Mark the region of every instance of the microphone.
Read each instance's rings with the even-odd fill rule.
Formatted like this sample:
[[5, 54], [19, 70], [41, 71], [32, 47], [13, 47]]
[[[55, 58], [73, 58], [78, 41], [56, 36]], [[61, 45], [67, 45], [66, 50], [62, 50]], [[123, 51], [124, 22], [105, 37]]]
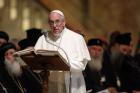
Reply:
[[48, 34], [48, 30], [46, 29], [43, 29], [41, 32], [46, 38]]
[[47, 40], [48, 34], [48, 30], [44, 29], [41, 31], [42, 33], [45, 37], [45, 41], [50, 44], [57, 47], [57, 48], [62, 50], [66, 56], [69, 66], [70, 66], [70, 62], [69, 64], [70, 61], [68, 56], [64, 49], [57, 45]]
[[2, 83], [0, 81], [0, 85], [2, 88], [2, 90], [6, 93], [8, 93], [7, 89], [6, 89]]

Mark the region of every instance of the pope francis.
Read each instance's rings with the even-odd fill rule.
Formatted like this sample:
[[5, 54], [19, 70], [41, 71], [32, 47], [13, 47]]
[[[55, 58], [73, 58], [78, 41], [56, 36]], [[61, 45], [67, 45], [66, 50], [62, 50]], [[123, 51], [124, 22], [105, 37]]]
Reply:
[[[90, 56], [84, 39], [83, 36], [68, 29], [65, 25], [65, 17], [63, 13], [59, 10], [55, 10], [51, 11], [48, 17], [48, 23], [50, 27], [50, 29], [52, 30], [47, 32], [47, 36], [43, 35], [39, 38], [34, 48], [36, 49], [34, 50], [40, 49], [55, 50], [59, 52], [63, 58], [65, 58], [70, 66], [71, 72], [71, 74], [67, 73], [65, 75], [65, 81], [66, 89], [67, 93], [69, 93], [69, 85], [71, 85], [70, 89], [71, 91], [71, 93], [86, 93], [85, 81], [84, 80], [82, 72], [85, 68], [88, 61], [90, 61]], [[71, 78], [71, 84], [70, 81], [70, 76]]]

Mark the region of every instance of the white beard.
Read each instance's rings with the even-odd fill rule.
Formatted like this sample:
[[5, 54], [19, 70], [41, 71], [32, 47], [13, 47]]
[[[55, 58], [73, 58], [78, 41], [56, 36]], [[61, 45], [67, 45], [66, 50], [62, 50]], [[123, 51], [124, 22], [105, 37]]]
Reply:
[[49, 37], [54, 41], [58, 40], [61, 36], [61, 33], [55, 34], [57, 33], [49, 33]]
[[97, 58], [95, 59], [96, 58], [91, 58], [91, 61], [88, 63], [90, 68], [92, 69], [90, 70], [94, 70], [99, 71], [102, 69], [102, 57]]
[[60, 33], [54, 33], [52, 32], [48, 33], [48, 36], [54, 41], [55, 41], [62, 37], [63, 33], [63, 31]]
[[56, 37], [56, 39], [59, 38], [61, 35], [61, 33], [53, 33], [55, 39]]
[[20, 76], [21, 76], [22, 72], [21, 66], [20, 65], [17, 61], [11, 62], [9, 60], [5, 59], [5, 66], [9, 73], [10, 74], [17, 77]]

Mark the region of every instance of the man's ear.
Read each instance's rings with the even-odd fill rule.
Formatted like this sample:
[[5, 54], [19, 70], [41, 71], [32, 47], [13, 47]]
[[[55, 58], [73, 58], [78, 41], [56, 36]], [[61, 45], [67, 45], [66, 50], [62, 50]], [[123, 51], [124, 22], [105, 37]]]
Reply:
[[65, 28], [65, 26], [66, 24], [64, 20], [63, 23], [62, 23]]
[[63, 30], [65, 27], [65, 22], [63, 22], [62, 24]]

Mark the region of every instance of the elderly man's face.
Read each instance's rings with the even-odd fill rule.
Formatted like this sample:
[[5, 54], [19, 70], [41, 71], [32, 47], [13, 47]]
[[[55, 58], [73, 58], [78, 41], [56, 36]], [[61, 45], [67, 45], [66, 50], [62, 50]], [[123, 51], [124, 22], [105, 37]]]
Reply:
[[1, 46], [6, 43], [8, 42], [4, 39], [2, 38], [0, 38], [0, 39], [0, 46]]
[[15, 76], [20, 76], [22, 74], [22, 70], [19, 63], [16, 61], [13, 55], [14, 54], [16, 50], [14, 49], [10, 49], [6, 51], [5, 55], [5, 59], [4, 63], [5, 61], [5, 65], [6, 69], [10, 72], [9, 73]]
[[120, 53], [124, 54], [125, 55], [131, 55], [132, 50], [132, 46], [130, 45], [120, 45], [119, 47]]
[[6, 51], [5, 55], [5, 59], [10, 60], [8, 61], [12, 62], [14, 61], [14, 57], [13, 54], [17, 51], [14, 49], [10, 49]]
[[64, 17], [57, 13], [54, 12], [50, 14], [49, 17], [49, 22], [48, 22], [52, 31], [54, 36], [56, 36], [60, 35], [60, 34], [64, 28], [65, 26], [65, 22]]
[[101, 46], [97, 45], [94, 45], [89, 47], [89, 51], [92, 57], [96, 59], [102, 56], [103, 52], [103, 48]]

